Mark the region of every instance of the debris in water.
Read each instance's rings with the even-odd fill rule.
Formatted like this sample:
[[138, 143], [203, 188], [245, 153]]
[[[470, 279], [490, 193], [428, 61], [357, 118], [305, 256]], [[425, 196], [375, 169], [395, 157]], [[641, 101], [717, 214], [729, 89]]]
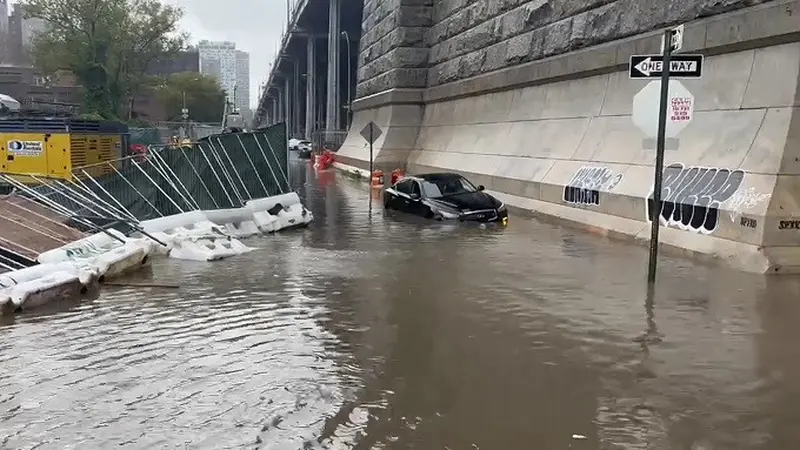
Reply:
[[572, 438], [578, 440], [583, 440], [587, 439], [587, 437], [583, 435], [578, 434], [574, 434], [573, 433]]

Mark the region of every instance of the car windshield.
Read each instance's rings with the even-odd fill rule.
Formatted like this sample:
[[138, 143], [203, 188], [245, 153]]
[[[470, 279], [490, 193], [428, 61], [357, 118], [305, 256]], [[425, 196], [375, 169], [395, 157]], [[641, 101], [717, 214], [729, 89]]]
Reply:
[[477, 192], [477, 188], [465, 178], [458, 176], [452, 176], [448, 177], [443, 177], [433, 178], [425, 180], [421, 180], [421, 184], [424, 195], [428, 198], [440, 198], [468, 193]]

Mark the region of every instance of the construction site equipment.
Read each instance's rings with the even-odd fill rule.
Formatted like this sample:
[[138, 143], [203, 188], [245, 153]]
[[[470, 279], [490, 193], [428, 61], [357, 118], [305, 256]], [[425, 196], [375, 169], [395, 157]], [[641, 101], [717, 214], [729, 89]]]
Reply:
[[21, 182], [29, 182], [31, 176], [72, 181], [74, 178], [73, 169], [84, 167], [91, 176], [100, 176], [113, 172], [106, 163], [122, 157], [127, 147], [129, 133], [127, 125], [117, 122], [82, 120], [69, 117], [59, 117], [15, 114], [0, 118], [0, 173], [18, 177]]

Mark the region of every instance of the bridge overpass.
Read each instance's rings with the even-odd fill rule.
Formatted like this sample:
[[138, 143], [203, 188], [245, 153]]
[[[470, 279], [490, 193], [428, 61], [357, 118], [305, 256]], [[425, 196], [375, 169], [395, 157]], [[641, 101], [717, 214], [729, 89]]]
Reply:
[[[369, 166], [370, 152], [359, 132], [371, 120], [385, 131], [374, 144], [374, 166], [384, 170], [402, 167], [411, 172], [446, 170], [463, 173], [511, 205], [606, 232], [645, 240], [653, 216], [667, 226], [661, 242], [693, 253], [710, 254], [742, 269], [760, 272], [800, 272], [800, 234], [790, 230], [800, 229], [800, 102], [800, 0], [579, 0], [558, 2], [542, 0], [294, 0], [290, 23], [257, 113], [260, 124], [287, 120], [292, 137], [310, 136], [319, 130], [339, 137], [350, 131], [337, 153], [337, 163], [363, 169]], [[703, 79], [681, 81], [694, 98], [695, 115], [665, 159], [668, 167], [661, 206], [652, 208], [653, 153], [643, 132], [632, 123], [632, 99], [649, 81], [630, 79], [626, 70], [631, 55], [657, 53], [664, 28], [685, 23], [683, 51], [706, 55]], [[588, 189], [592, 202], [567, 194]]]
[[267, 125], [283, 121], [287, 123], [290, 137], [305, 137], [311, 139], [315, 131], [326, 130], [333, 134], [342, 135], [348, 126], [350, 118], [350, 104], [355, 94], [357, 61], [361, 33], [363, 4], [362, 0], [289, 0], [287, 19], [288, 26], [281, 39], [279, 52], [274, 62], [267, 82], [262, 91], [256, 114], [256, 124]]

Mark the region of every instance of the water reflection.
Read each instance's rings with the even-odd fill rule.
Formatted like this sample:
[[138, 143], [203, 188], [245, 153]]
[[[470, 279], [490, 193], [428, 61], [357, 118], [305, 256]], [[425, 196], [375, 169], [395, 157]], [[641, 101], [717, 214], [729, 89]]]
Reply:
[[370, 191], [362, 184], [327, 173], [316, 174], [306, 162], [295, 162], [291, 176], [318, 220], [307, 229], [254, 239], [255, 253], [210, 264], [160, 260], [151, 277], [183, 284], [180, 290], [104, 290], [97, 299], [0, 323], [0, 447], [5, 448], [256, 448], [355, 448], [727, 449], [783, 450], [800, 447], [800, 363], [792, 356], [800, 334], [793, 322], [799, 315], [800, 280], [790, 277], [766, 278], [706, 267], [682, 259], [663, 257], [656, 290], [649, 293], [645, 285], [646, 249], [514, 217], [506, 230], [432, 223], [368, 208]]

